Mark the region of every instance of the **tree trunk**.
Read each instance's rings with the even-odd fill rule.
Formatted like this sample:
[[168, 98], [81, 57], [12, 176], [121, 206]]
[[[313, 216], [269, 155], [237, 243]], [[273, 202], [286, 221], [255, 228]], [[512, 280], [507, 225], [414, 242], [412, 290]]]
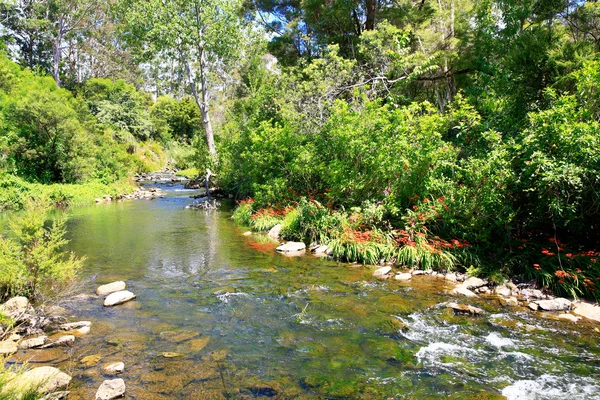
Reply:
[[365, 30], [373, 30], [375, 27], [375, 19], [377, 7], [377, 0], [366, 0], [365, 3], [366, 15]]
[[216, 149], [214, 141], [214, 136], [209, 114], [209, 104], [207, 84], [207, 68], [203, 49], [200, 49], [199, 53], [200, 59], [200, 78], [201, 92], [199, 95], [198, 91], [196, 81], [192, 73], [191, 67], [187, 61], [184, 62], [188, 73], [191, 89], [196, 103], [201, 113], [203, 121], [203, 126], [205, 131], [208, 149], [212, 158], [216, 157]]
[[52, 70], [53, 76], [59, 88], [61, 85], [59, 70], [61, 54], [61, 48], [62, 36], [60, 32], [61, 28], [59, 25], [59, 31], [55, 40], [53, 44], [53, 68]]

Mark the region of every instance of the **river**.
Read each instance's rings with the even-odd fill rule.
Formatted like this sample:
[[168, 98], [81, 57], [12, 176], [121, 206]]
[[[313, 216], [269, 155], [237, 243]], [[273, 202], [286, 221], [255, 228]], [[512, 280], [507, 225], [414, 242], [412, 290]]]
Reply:
[[[165, 199], [129, 201], [72, 209], [69, 225], [70, 250], [87, 257], [78, 293], [93, 293], [98, 285], [123, 279], [138, 299], [112, 308], [103, 308], [101, 298], [63, 303], [73, 317], [93, 321], [91, 333], [78, 339], [68, 355], [57, 360], [60, 367], [73, 375], [71, 399], [90, 399], [104, 378], [100, 365], [110, 361], [124, 361], [127, 398], [144, 399], [294, 398], [299, 399], [497, 399], [600, 399], [600, 334], [594, 324], [544, 319], [522, 308], [503, 308], [492, 299], [459, 300], [485, 309], [483, 317], [456, 316], [440, 304], [451, 299], [445, 281], [417, 275], [409, 283], [373, 280], [370, 268], [306, 256], [290, 258], [274, 253], [274, 246], [261, 236], [243, 236], [244, 229], [233, 224], [229, 208], [209, 212], [184, 208], [192, 192], [177, 185], [165, 187]], [[85, 366], [79, 361], [90, 354], [103, 357], [97, 365]]]

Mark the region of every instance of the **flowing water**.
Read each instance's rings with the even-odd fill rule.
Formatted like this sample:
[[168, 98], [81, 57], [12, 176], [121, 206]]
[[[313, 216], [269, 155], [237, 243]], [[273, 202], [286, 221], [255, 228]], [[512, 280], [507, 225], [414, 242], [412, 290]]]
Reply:
[[[245, 231], [233, 223], [226, 208], [216, 212], [185, 209], [191, 192], [174, 185], [166, 188], [166, 198], [149, 201], [132, 201], [75, 209], [69, 224], [70, 249], [87, 257], [81, 292], [92, 294], [97, 286], [115, 280], [125, 280], [138, 299], [113, 308], [103, 308], [101, 298], [65, 302], [65, 306], [74, 317], [93, 321], [91, 333], [78, 339], [67, 355], [53, 361], [74, 375], [71, 398], [91, 398], [104, 378], [101, 365], [110, 361], [124, 361], [128, 399], [309, 398], [332, 399], [439, 399], [600, 399], [600, 332], [591, 324], [543, 319], [525, 310], [501, 308], [494, 300], [459, 300], [486, 309], [483, 317], [456, 316], [440, 304], [450, 299], [444, 280], [418, 276], [407, 283], [374, 280], [368, 267], [338, 263], [310, 256], [290, 258], [274, 253], [274, 245], [262, 237], [241, 235]], [[103, 357], [97, 365], [87, 366], [79, 361], [90, 354]], [[37, 357], [42, 364], [53, 357]]]

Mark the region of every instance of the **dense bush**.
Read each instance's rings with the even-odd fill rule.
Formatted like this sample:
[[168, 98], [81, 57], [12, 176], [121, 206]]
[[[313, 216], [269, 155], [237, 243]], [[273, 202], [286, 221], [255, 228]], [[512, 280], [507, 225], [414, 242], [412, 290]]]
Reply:
[[67, 284], [72, 282], [83, 261], [74, 255], [63, 252], [62, 248], [67, 242], [65, 238], [65, 217], [55, 218], [50, 224], [49, 217], [50, 204], [47, 199], [39, 198], [35, 199], [31, 198], [27, 201], [23, 214], [13, 215], [9, 224], [10, 232], [8, 237], [0, 237], [0, 297], [4, 298], [19, 295], [23, 295], [32, 298], [50, 294], [57, 294]]

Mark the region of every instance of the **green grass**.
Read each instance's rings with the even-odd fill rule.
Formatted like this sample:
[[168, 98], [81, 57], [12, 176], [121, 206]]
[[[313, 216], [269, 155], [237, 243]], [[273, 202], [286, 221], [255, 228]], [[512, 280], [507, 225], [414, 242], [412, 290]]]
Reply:
[[20, 210], [23, 206], [28, 198], [37, 197], [47, 197], [54, 205], [61, 206], [77, 206], [89, 204], [93, 204], [96, 198], [106, 195], [110, 195], [114, 197], [121, 194], [127, 194], [133, 192], [136, 186], [130, 181], [123, 180], [107, 184], [97, 181], [81, 184], [51, 184], [47, 185], [36, 183], [31, 183], [9, 174], [4, 173], [0, 171], [0, 210]]

